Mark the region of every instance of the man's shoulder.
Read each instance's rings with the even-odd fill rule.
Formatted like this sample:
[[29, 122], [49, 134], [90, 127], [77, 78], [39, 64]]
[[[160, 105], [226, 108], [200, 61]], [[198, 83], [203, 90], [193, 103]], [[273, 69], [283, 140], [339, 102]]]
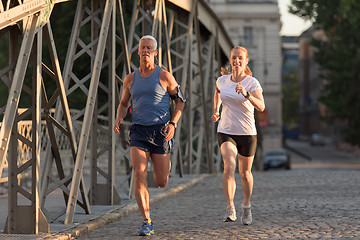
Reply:
[[131, 79], [132, 80], [134, 76], [134, 72], [132, 72], [126, 75], [124, 80], [129, 79]]
[[160, 78], [164, 80], [170, 80], [174, 78], [172, 74], [170, 72], [163, 68], [161, 68], [160, 71]]
[[134, 76], [134, 72], [133, 72], [129, 73], [129, 74], [125, 76], [124, 81], [124, 85], [131, 85], [133, 81]]

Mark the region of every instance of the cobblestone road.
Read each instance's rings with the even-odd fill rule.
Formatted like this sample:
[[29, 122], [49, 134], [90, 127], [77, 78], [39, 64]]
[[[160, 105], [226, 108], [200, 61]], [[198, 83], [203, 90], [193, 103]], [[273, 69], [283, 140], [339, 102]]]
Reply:
[[[174, 196], [161, 201], [151, 206], [151, 214], [155, 230], [155, 235], [148, 237], [138, 237], [136, 234], [139, 229], [142, 219], [138, 211], [116, 221], [77, 239], [139, 239], [143, 238], [154, 239], [352, 239], [360, 239], [360, 170], [328, 169], [295, 169], [290, 171], [280, 170], [275, 170], [264, 172], [254, 172], [255, 181], [252, 201], [253, 211], [253, 224], [249, 226], [243, 226], [240, 222], [240, 217], [235, 223], [223, 223], [222, 219], [226, 205], [221, 183], [221, 175], [210, 177], [196, 185]], [[242, 196], [239, 174], [237, 177], [236, 207], [239, 215]]]

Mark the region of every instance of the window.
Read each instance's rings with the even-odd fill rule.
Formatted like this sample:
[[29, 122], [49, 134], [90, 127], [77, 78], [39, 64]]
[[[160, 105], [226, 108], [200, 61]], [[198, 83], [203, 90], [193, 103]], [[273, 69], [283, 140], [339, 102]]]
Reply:
[[244, 27], [244, 45], [247, 46], [252, 46], [253, 44], [253, 28], [251, 27]]
[[254, 76], [255, 70], [255, 66], [254, 61], [250, 59], [249, 63], [248, 61], [248, 66], [253, 74]]

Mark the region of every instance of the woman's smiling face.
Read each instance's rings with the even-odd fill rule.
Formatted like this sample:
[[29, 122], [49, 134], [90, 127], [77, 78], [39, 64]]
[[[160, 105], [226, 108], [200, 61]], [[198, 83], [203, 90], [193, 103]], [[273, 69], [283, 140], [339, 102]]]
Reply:
[[246, 68], [248, 61], [248, 59], [245, 52], [239, 49], [233, 49], [231, 52], [230, 59], [230, 63], [233, 71], [240, 72], [244, 72]]

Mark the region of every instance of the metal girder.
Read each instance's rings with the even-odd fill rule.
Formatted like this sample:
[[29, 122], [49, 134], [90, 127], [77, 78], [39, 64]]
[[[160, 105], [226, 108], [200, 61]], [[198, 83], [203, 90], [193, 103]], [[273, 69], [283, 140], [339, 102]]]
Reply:
[[[32, 15], [37, 12], [41, 11], [47, 7], [46, 1], [32, 0], [27, 1], [21, 4], [20, 5], [18, 1], [13, 1], [7, 0], [5, 7], [2, 3], [6, 1], [3, 1], [0, 3], [0, 29], [2, 29], [10, 25], [16, 24], [18, 22]], [[13, 5], [13, 3], [17, 5], [13, 7], [9, 7]]]
[[[40, 99], [41, 87], [41, 73], [42, 35], [38, 28], [37, 24], [39, 15], [36, 14], [28, 17], [23, 40], [19, 54], [23, 54], [23, 58], [19, 58], [16, 65], [5, 114], [2, 127], [7, 127], [7, 130], [12, 132], [11, 141], [11, 148], [9, 151], [9, 186], [8, 209], [8, 216], [4, 232], [9, 233], [31, 233], [36, 234], [40, 232], [49, 232], [49, 226], [39, 206], [39, 179], [40, 159], [41, 143], [40, 145], [41, 131], [41, 120], [40, 113], [41, 103]], [[32, 98], [32, 106], [18, 116], [17, 110], [22, 87], [23, 89], [24, 78], [30, 56], [32, 64], [32, 88], [29, 87]], [[15, 126], [23, 119], [30, 115], [32, 116], [32, 134], [30, 140], [20, 134]], [[23, 163], [17, 163], [17, 142], [21, 142], [31, 148], [31, 158]], [[18, 175], [27, 171], [31, 171], [31, 187], [30, 192], [22, 187], [18, 181]], [[28, 200], [28, 205], [18, 203], [19, 198]]]
[[[106, 48], [108, 53], [108, 57], [107, 61], [108, 69], [107, 84], [103, 83], [105, 81], [99, 83], [98, 93], [101, 91], [107, 95], [107, 103], [103, 106], [99, 108], [98, 105], [98, 98], [97, 98], [92, 120], [91, 137], [91, 186], [89, 196], [91, 204], [96, 205], [112, 205], [120, 203], [120, 198], [115, 188], [115, 134], [112, 127], [114, 123], [116, 109], [115, 104], [115, 68], [116, 64], [115, 50], [116, 36], [115, 32], [116, 12], [116, 2], [114, 2], [114, 6], [112, 9], [112, 16], [109, 25], [109, 32], [106, 44]], [[101, 150], [98, 140], [98, 135], [102, 133], [106, 135], [108, 144], [106, 144]], [[107, 111], [107, 127], [106, 129], [98, 123], [98, 116], [105, 116]], [[106, 155], [107, 162], [107, 166], [101, 166], [102, 161], [101, 160], [102, 155]], [[97, 33], [99, 28], [98, 25], [93, 22], [94, 37], [98, 35]]]
[[[89, 89], [86, 91], [87, 95], [87, 100], [81, 130], [78, 148], [78, 152], [76, 158], [73, 177], [66, 214], [64, 223], [69, 224], [73, 223], [75, 211], [76, 203], [78, 196], [80, 181], [83, 173], [83, 169], [88, 142], [90, 134], [90, 126], [92, 125], [95, 106], [97, 106], [97, 97], [100, 78], [101, 70], [103, 67], [103, 59], [105, 51], [106, 43], [108, 36], [111, 19], [115, 17], [116, 0], [107, 0], [105, 4], [104, 10], [102, 11], [103, 15], [96, 48], [95, 58], [93, 59], [94, 63], [91, 74], [90, 85]], [[116, 191], [113, 187], [114, 179], [107, 178], [106, 181], [110, 181], [111, 191]], [[109, 120], [110, 124], [106, 127], [111, 128], [113, 120]], [[111, 136], [108, 136], [108, 140], [111, 140]], [[115, 28], [114, 24], [112, 24], [112, 28]], [[107, 160], [113, 162], [110, 158]], [[92, 52], [88, 55], [92, 56]], [[80, 81], [76, 84], [80, 85]]]
[[[69, 105], [66, 96], [65, 89], [62, 77], [54, 40], [50, 23], [48, 23], [44, 28], [44, 34], [46, 38], [53, 70], [52, 70], [43, 63], [43, 68], [45, 72], [56, 83], [57, 89], [49, 100], [48, 98], [44, 82], [42, 83], [43, 103], [45, 122], [46, 120], [47, 132], [49, 137], [46, 151], [46, 155], [42, 180], [40, 196], [40, 203], [41, 207], [49, 221], [53, 222], [65, 212], [65, 208], [56, 213], [55, 214], [45, 208], [46, 197], [58, 188], [62, 189], [65, 202], [67, 204], [69, 196], [69, 191], [68, 186], [72, 180], [71, 176], [66, 176], [64, 169], [64, 158], [61, 157], [59, 144], [58, 141], [60, 134], [63, 134], [69, 142], [73, 162], [74, 164], [77, 152], [77, 146], [70, 113]], [[82, 198], [82, 202], [77, 200], [77, 204], [84, 209], [86, 213], [90, 213], [90, 208], [85, 186], [84, 180], [81, 178], [80, 189]], [[51, 171], [54, 159], [56, 165], [57, 173], [57, 177], [51, 176]], [[54, 117], [52, 114], [51, 110], [56, 103], [57, 105]]]
[[[208, 137], [209, 131], [209, 122], [207, 114], [207, 105], [205, 91], [205, 78], [203, 70], [202, 47], [202, 42], [198, 18], [198, 8], [196, 5], [195, 17], [196, 15], [195, 26], [196, 38], [197, 42], [198, 64], [198, 68], [200, 79], [200, 83], [202, 108], [202, 112], [203, 126], [202, 128], [205, 140], [205, 156], [208, 163], [208, 169], [209, 173], [212, 173], [213, 169], [212, 168], [213, 162], [211, 158], [210, 160], [209, 145], [209, 135]], [[206, 69], [209, 70], [211, 69]]]
[[[174, 67], [173, 73], [178, 82], [187, 96], [190, 96], [191, 88], [191, 79], [188, 77], [192, 75], [191, 60], [191, 50], [193, 34], [193, 29], [194, 15], [195, 7], [187, 16], [183, 16], [180, 14], [173, 14], [172, 24], [173, 32], [171, 44], [175, 44], [175, 48], [171, 49], [172, 56], [174, 60]], [[188, 97], [186, 102], [187, 108], [183, 114], [182, 120], [178, 124], [178, 129], [175, 135], [175, 142], [179, 144], [174, 146], [172, 161], [172, 166], [171, 175], [175, 174], [177, 168], [177, 164], [179, 161], [181, 169], [183, 165], [184, 158], [187, 159], [187, 173], [192, 173], [191, 165], [192, 161], [192, 155], [183, 156], [184, 154], [181, 149], [190, 148], [192, 152], [192, 144], [189, 144], [192, 140], [192, 118], [191, 110], [187, 112], [187, 109], [191, 109], [192, 99]], [[181, 131], [187, 132], [188, 136], [187, 141], [180, 141]], [[183, 128], [183, 122], [185, 123]]]
[[189, 0], [168, 0], [168, 2], [173, 4], [183, 9], [189, 13], [195, 4], [198, 8], [198, 14], [197, 18], [204, 27], [213, 35], [217, 35], [217, 41], [222, 52], [225, 56], [230, 57], [230, 52], [234, 45], [221, 21], [216, 14], [210, 7], [205, 0], [195, 0], [197, 1]]
[[33, 18], [37, 19], [39, 16], [34, 15], [29, 17], [27, 23], [24, 34], [23, 40], [18, 57], [14, 74], [13, 79], [9, 93], [9, 97], [7, 103], [1, 127], [0, 136], [1, 141], [0, 146], [0, 175], [2, 172], [3, 164], [8, 148], [10, 136], [13, 126], [16, 114], [24, 79], [29, 58], [34, 38], [36, 31], [36, 22]]

